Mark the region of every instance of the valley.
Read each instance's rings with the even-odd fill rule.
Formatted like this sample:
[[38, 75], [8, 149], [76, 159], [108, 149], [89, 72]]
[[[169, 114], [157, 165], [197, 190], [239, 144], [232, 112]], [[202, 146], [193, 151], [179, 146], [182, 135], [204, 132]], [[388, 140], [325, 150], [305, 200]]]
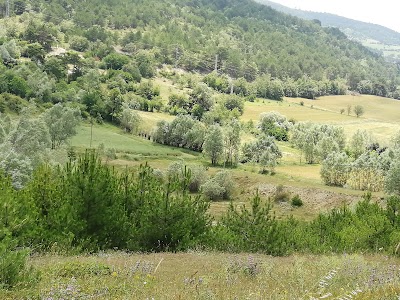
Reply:
[[[400, 230], [400, 73], [397, 64], [349, 38], [337, 28], [326, 28], [314, 21], [303, 20], [249, 0], [187, 1], [26, 0], [0, 3], [0, 299], [397, 299], [400, 294], [399, 252]], [[397, 50], [374, 43], [382, 51]]]

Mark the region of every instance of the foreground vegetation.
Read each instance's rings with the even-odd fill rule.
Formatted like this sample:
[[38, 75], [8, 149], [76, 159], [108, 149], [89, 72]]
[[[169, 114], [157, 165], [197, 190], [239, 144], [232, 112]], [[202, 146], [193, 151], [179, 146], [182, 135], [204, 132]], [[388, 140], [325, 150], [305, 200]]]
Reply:
[[[389, 254], [395, 253], [399, 238], [400, 218], [397, 213], [399, 209], [399, 196], [388, 197], [384, 208], [372, 201], [370, 193], [365, 194], [364, 199], [357, 204], [354, 210], [345, 206], [320, 215], [310, 222], [296, 220], [292, 218], [276, 219], [272, 211], [272, 202], [284, 201], [288, 196], [284, 190], [277, 190], [273, 198], [263, 202], [257, 192], [252, 198], [249, 206], [237, 206], [232, 203], [219, 220], [213, 220], [208, 210], [210, 202], [204, 197], [190, 195], [200, 189], [212, 200], [216, 195], [228, 199], [232, 189], [232, 183], [228, 172], [222, 170], [203, 183], [199, 182], [199, 169], [192, 169], [177, 163], [166, 175], [145, 165], [134, 171], [127, 170], [120, 172], [102, 163], [95, 153], [89, 152], [72, 160], [64, 166], [54, 169], [45, 165], [36, 170], [32, 179], [23, 190], [15, 190], [9, 177], [3, 175], [0, 182], [2, 194], [1, 200], [0, 231], [8, 252], [18, 246], [30, 247], [39, 252], [54, 249], [74, 251], [93, 251], [117, 248], [135, 251], [177, 251], [195, 248], [212, 249], [231, 252], [261, 252], [274, 255], [284, 255], [295, 252], [325, 253], [330, 252], [383, 251]], [[291, 200], [293, 206], [302, 206], [302, 201], [296, 196]]]
[[31, 282], [9, 291], [0, 290], [1, 299], [101, 299], [284, 299], [348, 299], [375, 299], [396, 300], [400, 294], [399, 260], [381, 255], [323, 255], [319, 256], [309, 255], [298, 255], [278, 258], [257, 254], [227, 254], [195, 251], [186, 253], [163, 253], [143, 254], [119, 252], [103, 252], [93, 255], [86, 255], [67, 257], [49, 254], [44, 256], [34, 256], [28, 263], [40, 272], [40, 280], [35, 287]]

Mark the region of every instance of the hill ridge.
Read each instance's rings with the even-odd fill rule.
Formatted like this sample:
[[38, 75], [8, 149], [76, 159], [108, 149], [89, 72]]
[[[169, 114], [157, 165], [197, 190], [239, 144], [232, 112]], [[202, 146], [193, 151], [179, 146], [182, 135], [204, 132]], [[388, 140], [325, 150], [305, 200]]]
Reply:
[[[256, 2], [269, 6], [279, 11], [301, 18], [311, 20], [320, 20], [323, 26], [328, 26], [340, 28], [342, 30], [350, 37], [357, 40], [364, 39], [372, 39], [386, 45], [400, 45], [400, 33], [390, 28], [377, 24], [353, 19], [330, 13], [305, 10], [292, 8], [267, 0], [256, 0]], [[352, 32], [348, 31], [352, 29]]]

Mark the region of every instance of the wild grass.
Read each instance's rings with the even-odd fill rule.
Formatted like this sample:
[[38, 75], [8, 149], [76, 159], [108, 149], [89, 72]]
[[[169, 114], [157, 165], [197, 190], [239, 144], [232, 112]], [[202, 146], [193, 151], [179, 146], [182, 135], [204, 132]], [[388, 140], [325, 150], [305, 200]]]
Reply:
[[196, 252], [186, 253], [169, 253], [143, 254], [119, 252], [102, 253], [72, 257], [65, 257], [50, 255], [32, 258], [30, 262], [41, 274], [41, 279], [37, 286], [7, 291], [0, 290], [0, 299], [133, 299], [305, 299], [397, 299], [400, 295], [400, 259], [381, 255], [348, 255], [322, 256], [300, 255], [279, 258], [256, 254], [229, 254]]
[[[398, 112], [400, 109], [400, 101], [386, 98], [368, 95], [344, 95], [342, 96], [331, 96], [321, 97], [315, 100], [304, 99], [300, 98], [285, 98], [284, 101], [275, 101], [258, 99], [258, 101], [253, 103], [249, 102], [246, 103], [244, 113], [242, 117], [243, 122], [252, 120], [257, 123], [260, 113], [270, 111], [277, 111], [284, 115], [288, 118], [292, 118], [297, 121], [310, 121], [320, 123], [326, 123], [335, 124], [344, 127], [347, 136], [350, 137], [357, 129], [364, 129], [371, 133], [378, 141], [385, 144], [389, 143], [390, 139], [398, 130]], [[365, 114], [358, 118], [354, 115], [353, 108], [357, 105], [363, 106], [365, 110]], [[351, 105], [351, 113], [347, 116], [347, 107]], [[346, 110], [342, 115], [340, 112], [341, 108]], [[304, 105], [300, 105], [302, 101]]]
[[[329, 187], [324, 185], [319, 175], [320, 165], [307, 165], [301, 157], [301, 153], [287, 143], [279, 142], [279, 146], [283, 153], [283, 157], [276, 169], [276, 175], [267, 175], [259, 174], [259, 167], [254, 164], [240, 165], [234, 169], [229, 169], [237, 186], [231, 199], [237, 204], [247, 203], [257, 189], [263, 190], [263, 186], [268, 185], [276, 186], [281, 185], [304, 190], [306, 194], [315, 194], [317, 190], [329, 192], [324, 196], [323, 192], [317, 201], [311, 201], [301, 195], [305, 205], [303, 207], [294, 209], [290, 204], [281, 203], [274, 208], [278, 216], [292, 215], [302, 219], [313, 219], [321, 210], [325, 211], [335, 207], [340, 207], [348, 194], [358, 199], [364, 192], [334, 187]], [[200, 153], [182, 149], [157, 144], [138, 136], [124, 133], [120, 128], [107, 124], [101, 125], [95, 124], [92, 129], [92, 148], [97, 148], [101, 143], [106, 148], [115, 148], [117, 159], [109, 159], [107, 163], [124, 170], [127, 166], [136, 169], [140, 164], [147, 163], [154, 168], [165, 171], [173, 161], [182, 160], [187, 164], [200, 164], [209, 167], [207, 173], [211, 176], [224, 167], [211, 167], [207, 158]], [[90, 146], [91, 128], [90, 124], [84, 123], [78, 129], [78, 134], [71, 139], [71, 146], [78, 150], [82, 150]], [[218, 201], [211, 204], [210, 212], [217, 218], [223, 214], [229, 205], [229, 201]], [[165, 114], [151, 113], [142, 113], [152, 122], [159, 120]], [[374, 198], [382, 197], [381, 193], [373, 193]], [[271, 196], [267, 193], [260, 195], [265, 199]], [[291, 196], [300, 192], [296, 190]], [[339, 195], [339, 197], [332, 197], [332, 195]]]
[[171, 157], [172, 160], [180, 157], [189, 159], [198, 156], [198, 153], [182, 149], [160, 145], [138, 136], [125, 133], [120, 129], [114, 126], [106, 124], [102, 125], [95, 125], [91, 128], [90, 124], [82, 124], [78, 129], [77, 135], [72, 138], [70, 144], [74, 147], [82, 149], [89, 148], [91, 147], [97, 149], [102, 143], [105, 148], [115, 148], [117, 153], [122, 153], [136, 155], [141, 160]]
[[[276, 175], [266, 175], [258, 174], [259, 167], [252, 164], [240, 165], [235, 169], [230, 170], [236, 183], [236, 190], [232, 198], [235, 204], [247, 203], [257, 189], [263, 189], [264, 185], [273, 186], [284, 185], [292, 188], [292, 197], [300, 190], [300, 196], [304, 203], [304, 207], [294, 208], [286, 203], [279, 203], [274, 209], [278, 216], [294, 215], [295, 217], [308, 220], [314, 218], [319, 212], [342, 206], [344, 202], [350, 204], [361, 197], [363, 192], [345, 188], [331, 187], [325, 186], [320, 177], [320, 165], [307, 165], [299, 150], [294, 148], [287, 142], [277, 142], [284, 156], [276, 168]], [[337, 124], [345, 128], [345, 133], [349, 137], [358, 129], [367, 129], [380, 142], [387, 144], [391, 135], [398, 131], [397, 112], [400, 105], [399, 101], [372, 96], [347, 96], [322, 97], [316, 100], [285, 98], [283, 102], [268, 100], [259, 100], [253, 103], [246, 102], [245, 111], [241, 121], [247, 121], [251, 119], [256, 123], [261, 112], [274, 110], [298, 121], [308, 121]], [[193, 163], [208, 166], [209, 162], [202, 154], [178, 148], [163, 146], [137, 136], [126, 134], [119, 128], [107, 124], [93, 126], [92, 147], [97, 148], [99, 144], [104, 144], [105, 148], [115, 148], [117, 153], [117, 159], [108, 161], [119, 168], [136, 167], [143, 163], [148, 162], [153, 167], [165, 171], [170, 163], [177, 160], [183, 160], [187, 164]], [[160, 119], [171, 120], [175, 117], [163, 113], [139, 112], [142, 118], [141, 129], [148, 134]], [[71, 140], [71, 145], [80, 149], [89, 148], [91, 132], [89, 124], [84, 124], [78, 129], [78, 134]], [[352, 112], [349, 117], [346, 112], [341, 114], [340, 109], [349, 105], [353, 106], [360, 103], [366, 107], [366, 114], [357, 119]], [[211, 203], [210, 211], [217, 218], [223, 214], [229, 205], [229, 201], [220, 201]], [[169, 89], [171, 82], [164, 80], [157, 83], [169, 92], [175, 90]], [[211, 175], [223, 167], [215, 168], [211, 166], [207, 172]], [[373, 199], [380, 199], [384, 193], [373, 193]], [[244, 134], [244, 140], [248, 141], [254, 137]], [[311, 198], [307, 196], [318, 192], [318, 196]], [[266, 193], [261, 196], [268, 199], [270, 194]], [[304, 101], [304, 106], [299, 105], [299, 101]]]

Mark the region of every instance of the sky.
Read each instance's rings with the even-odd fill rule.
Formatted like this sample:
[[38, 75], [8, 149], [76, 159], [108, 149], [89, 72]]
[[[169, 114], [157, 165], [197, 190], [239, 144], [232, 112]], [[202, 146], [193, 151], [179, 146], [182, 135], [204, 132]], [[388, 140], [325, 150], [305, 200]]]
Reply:
[[400, 2], [397, 0], [349, 0], [270, 0], [272, 1], [289, 7], [294, 8], [319, 12], [326, 12], [357, 20], [382, 25], [397, 31], [400, 32]]

